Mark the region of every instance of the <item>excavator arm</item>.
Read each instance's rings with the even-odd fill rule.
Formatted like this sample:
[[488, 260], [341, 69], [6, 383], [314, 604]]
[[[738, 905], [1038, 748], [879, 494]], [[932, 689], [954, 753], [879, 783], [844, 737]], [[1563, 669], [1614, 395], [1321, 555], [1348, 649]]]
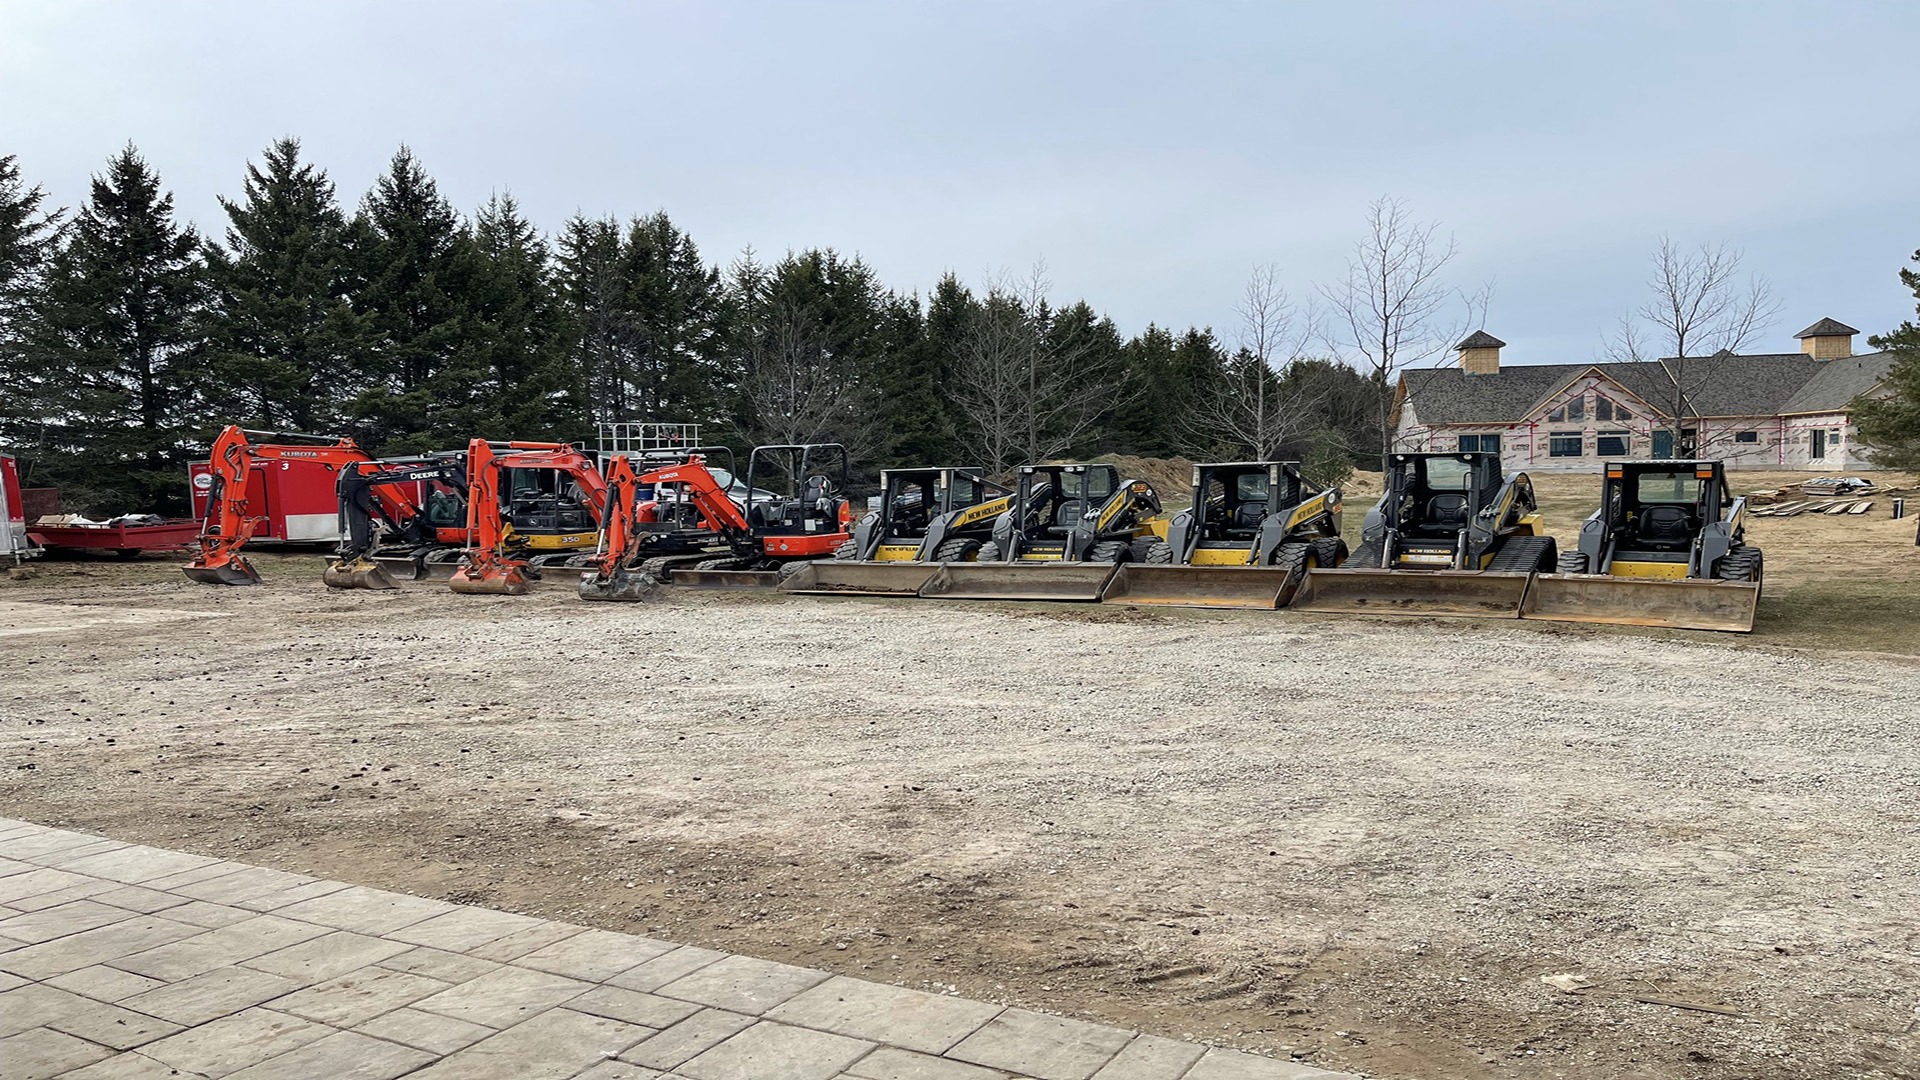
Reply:
[[644, 599], [654, 591], [656, 584], [648, 575], [627, 569], [639, 550], [644, 534], [636, 528], [637, 512], [636, 501], [637, 481], [629, 460], [623, 456], [612, 458], [606, 471], [600, 549], [597, 555], [595, 571], [583, 574], [577, 593], [586, 600], [627, 601]]
[[260, 583], [260, 576], [240, 551], [252, 535], [260, 519], [248, 513], [247, 486], [253, 456], [244, 432], [237, 426], [229, 425], [216, 437], [210, 457], [208, 500], [199, 538], [200, 554], [183, 570], [189, 579], [208, 584], [245, 585]]
[[687, 462], [649, 471], [637, 477], [637, 483], [644, 485], [680, 484], [706, 520], [723, 536], [732, 542], [748, 537], [751, 530], [746, 514], [728, 495], [701, 458], [695, 457]]

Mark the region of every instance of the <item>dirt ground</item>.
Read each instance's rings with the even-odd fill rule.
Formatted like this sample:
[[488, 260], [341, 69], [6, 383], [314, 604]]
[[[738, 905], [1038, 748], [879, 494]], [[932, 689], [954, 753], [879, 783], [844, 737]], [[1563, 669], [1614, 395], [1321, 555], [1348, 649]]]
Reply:
[[[0, 579], [0, 813], [427, 895], [482, 903], [1255, 1049], [1389, 1078], [1920, 1077], [1920, 764], [1911, 747], [1920, 694], [1920, 551], [1880, 503], [1869, 518], [1754, 519], [1770, 575], [1753, 637], [1528, 624], [677, 593], [649, 605], [582, 604], [559, 582], [523, 598], [460, 597], [423, 582], [400, 593], [328, 594], [315, 557], [260, 555], [266, 587], [227, 590], [187, 583], [172, 560], [43, 562]], [[1596, 480], [1543, 477], [1548, 524], [1570, 538]], [[1591, 989], [1567, 994], [1540, 978], [1584, 976]]]

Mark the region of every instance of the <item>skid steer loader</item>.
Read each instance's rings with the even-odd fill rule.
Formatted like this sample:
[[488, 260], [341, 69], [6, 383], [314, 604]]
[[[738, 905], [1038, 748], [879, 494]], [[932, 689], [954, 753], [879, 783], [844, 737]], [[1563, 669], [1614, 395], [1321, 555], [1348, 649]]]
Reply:
[[1611, 461], [1605, 468], [1600, 507], [1582, 524], [1578, 549], [1560, 555], [1555, 573], [1536, 576], [1521, 614], [1521, 618], [1745, 632], [1751, 631], [1762, 583], [1762, 551], [1744, 541], [1745, 500], [1729, 494], [1722, 461], [1658, 461]]
[[1517, 617], [1534, 573], [1554, 567], [1557, 551], [1554, 539], [1543, 534], [1532, 485], [1524, 472], [1505, 477], [1497, 453], [1398, 453], [1387, 456], [1383, 470], [1384, 494], [1365, 517], [1360, 548], [1338, 569], [1310, 568], [1290, 607], [1315, 612], [1459, 616]]
[[1023, 465], [1018, 472], [1012, 507], [995, 520], [991, 538], [978, 551], [976, 561], [941, 563], [919, 594], [925, 597], [1006, 600], [1047, 600], [1098, 601], [1118, 566], [1135, 558], [1136, 543], [1166, 538], [1168, 522], [1153, 486], [1143, 480], [1121, 481], [1117, 469], [1111, 464]]
[[1341, 499], [1338, 489], [1315, 492], [1303, 479], [1298, 462], [1265, 461], [1195, 465], [1192, 475], [1192, 507], [1173, 515], [1166, 538], [1142, 545], [1139, 559], [1121, 566], [1102, 594], [1103, 602], [1196, 607], [1273, 609], [1287, 604], [1307, 569], [1338, 566], [1348, 552], [1340, 537]]
[[990, 537], [994, 522], [1013, 505], [1013, 492], [984, 478], [979, 467], [931, 467], [883, 470], [879, 507], [856, 523], [851, 538], [839, 546], [831, 560], [807, 561], [780, 582], [782, 591], [818, 595], [916, 596], [934, 573], [936, 563], [973, 561]]

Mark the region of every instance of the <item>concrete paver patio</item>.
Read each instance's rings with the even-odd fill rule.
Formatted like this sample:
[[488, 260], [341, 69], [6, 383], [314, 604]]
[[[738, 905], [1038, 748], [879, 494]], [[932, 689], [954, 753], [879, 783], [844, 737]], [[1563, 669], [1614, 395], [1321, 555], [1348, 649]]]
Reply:
[[1007, 1080], [1352, 1080], [1348, 1075], [1024, 1010], [853, 979], [821, 971], [482, 908], [457, 905], [0, 818], [0, 1080], [136, 1080], [178, 1076], [251, 1080], [541, 1080]]

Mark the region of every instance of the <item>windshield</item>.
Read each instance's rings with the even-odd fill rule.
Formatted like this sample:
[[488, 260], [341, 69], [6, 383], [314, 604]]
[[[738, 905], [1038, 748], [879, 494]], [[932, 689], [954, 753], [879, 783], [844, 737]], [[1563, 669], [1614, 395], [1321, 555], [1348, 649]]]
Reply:
[[1263, 472], [1243, 474], [1236, 479], [1236, 492], [1238, 500], [1244, 502], [1265, 502], [1268, 496], [1269, 485], [1268, 476]]
[[1682, 503], [1691, 504], [1697, 502], [1700, 494], [1701, 482], [1692, 472], [1650, 472], [1640, 474], [1636, 479], [1636, 495], [1639, 502], [1646, 503]]
[[1467, 462], [1452, 458], [1428, 458], [1423, 460], [1426, 485], [1430, 490], [1466, 491], [1471, 487], [1472, 466]]

